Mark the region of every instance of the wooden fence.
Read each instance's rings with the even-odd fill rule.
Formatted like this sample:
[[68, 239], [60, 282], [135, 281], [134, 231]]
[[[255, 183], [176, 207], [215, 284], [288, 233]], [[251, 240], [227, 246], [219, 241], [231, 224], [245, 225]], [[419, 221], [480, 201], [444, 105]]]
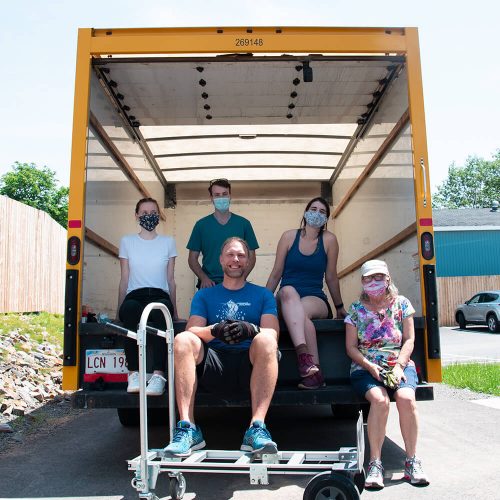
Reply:
[[452, 277], [437, 277], [438, 297], [439, 321], [440, 326], [452, 326], [456, 324], [454, 312], [457, 306], [469, 299], [478, 292], [486, 290], [500, 290], [500, 275], [494, 275], [490, 276], [474, 276]]
[[66, 230], [46, 213], [4, 196], [0, 196], [0, 313], [44, 311], [63, 314], [64, 308], [65, 265], [66, 255]]

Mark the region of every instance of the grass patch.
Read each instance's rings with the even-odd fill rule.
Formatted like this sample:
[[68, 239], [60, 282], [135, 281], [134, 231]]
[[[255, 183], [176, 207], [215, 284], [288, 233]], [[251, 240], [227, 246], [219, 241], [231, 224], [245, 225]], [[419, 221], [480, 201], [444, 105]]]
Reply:
[[[29, 336], [32, 342], [41, 343], [45, 340], [61, 348], [63, 341], [63, 333], [64, 319], [62, 315], [41, 312], [29, 314], [14, 313], [0, 314], [0, 337], [7, 336], [11, 331], [16, 330], [20, 333]], [[0, 360], [2, 356], [0, 351]], [[14, 345], [16, 349], [19, 347]]]
[[453, 364], [443, 367], [443, 382], [449, 385], [460, 388], [467, 388], [473, 391], [500, 396], [500, 363], [469, 363], [465, 364]]

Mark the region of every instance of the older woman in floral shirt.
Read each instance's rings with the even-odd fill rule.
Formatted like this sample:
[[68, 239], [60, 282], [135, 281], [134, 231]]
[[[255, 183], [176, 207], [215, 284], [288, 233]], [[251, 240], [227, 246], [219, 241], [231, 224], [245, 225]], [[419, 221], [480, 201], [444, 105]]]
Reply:
[[359, 300], [355, 301], [350, 307], [346, 319], [346, 352], [352, 358], [351, 373], [351, 382], [355, 391], [370, 402], [370, 409], [368, 417], [368, 436], [370, 447], [370, 458], [365, 485], [368, 488], [384, 488], [383, 469], [381, 459], [382, 446], [384, 441], [390, 403], [390, 395], [393, 394], [398, 409], [401, 430], [406, 449], [405, 478], [413, 484], [425, 485], [429, 482], [422, 468], [421, 462], [416, 456], [416, 446], [418, 431], [418, 422], [415, 398], [415, 392], [418, 380], [414, 363], [410, 358], [414, 345], [414, 332], [413, 315], [415, 311], [409, 300], [399, 294], [392, 281], [386, 263], [379, 260], [372, 260], [364, 263], [361, 269], [361, 282], [363, 290]]

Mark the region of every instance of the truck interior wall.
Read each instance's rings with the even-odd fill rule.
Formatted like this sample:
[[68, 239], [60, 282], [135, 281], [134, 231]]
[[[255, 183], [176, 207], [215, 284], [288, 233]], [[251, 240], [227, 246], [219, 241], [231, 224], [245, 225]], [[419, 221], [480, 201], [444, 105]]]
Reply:
[[[373, 171], [334, 221], [329, 221], [329, 229], [336, 233], [340, 244], [338, 271], [346, 268], [415, 222], [415, 200], [410, 129], [408, 125]], [[233, 182], [233, 210], [251, 220], [259, 242], [256, 267], [250, 276], [251, 281], [264, 285], [273, 266], [277, 243], [283, 231], [298, 227], [306, 202], [321, 193], [320, 182], [302, 181], [284, 182]], [[138, 231], [134, 216], [135, 203], [143, 196], [121, 170], [102, 142], [90, 130], [88, 148], [85, 226], [118, 247], [121, 236]], [[176, 208], [163, 209], [167, 219], [160, 224], [159, 233], [174, 236], [177, 244], [176, 277], [179, 313], [181, 317], [188, 317], [190, 301], [195, 291], [196, 278], [188, 266], [186, 245], [194, 223], [213, 210], [207, 191], [207, 183], [176, 183]], [[406, 73], [404, 69], [395, 80], [379, 105], [372, 124], [354, 150], [332, 188], [333, 208], [337, 206], [409, 106]], [[91, 91], [91, 110], [149, 193], [162, 204], [165, 198], [164, 189], [137, 145], [130, 138], [106, 97], [96, 77], [92, 74]], [[87, 241], [84, 246], [83, 303], [114, 316], [119, 278], [119, 261]], [[389, 263], [394, 279], [402, 294], [408, 297], [421, 315], [421, 303], [418, 267], [417, 240], [414, 236], [379, 256]], [[344, 303], [348, 304], [359, 295], [359, 277], [357, 270], [340, 280]], [[232, 177], [232, 171], [220, 171], [217, 176]]]
[[[306, 204], [312, 198], [320, 195], [320, 182], [305, 183], [269, 183], [264, 187], [258, 183], [232, 183], [232, 206], [234, 212], [246, 217], [252, 222], [260, 247], [257, 251], [257, 263], [249, 279], [256, 284], [265, 285], [274, 263], [277, 244], [281, 235], [285, 230], [298, 227]], [[213, 206], [208, 198], [207, 184], [178, 185], [176, 191], [177, 204], [175, 209], [165, 209], [166, 220], [160, 223], [159, 233], [175, 236], [178, 254], [175, 273], [177, 289], [177, 300], [180, 316], [186, 318], [189, 314], [190, 302], [196, 290], [196, 279], [188, 265], [188, 251], [185, 247], [195, 222], [213, 211]], [[118, 248], [121, 236], [138, 231], [133, 215], [135, 205], [140, 195], [130, 183], [94, 182], [87, 185], [86, 225]], [[84, 248], [84, 270], [83, 303], [108, 314], [115, 315], [117, 294], [120, 272], [119, 261], [87, 241]], [[164, 197], [163, 188], [159, 182], [155, 186], [146, 184], [155, 198], [161, 201]], [[97, 200], [105, 200], [104, 204]]]
[[82, 304], [90, 306], [93, 312], [103, 312], [113, 319], [115, 317], [120, 273], [120, 267], [119, 260], [100, 249], [88, 241], [86, 241], [84, 247], [83, 281], [82, 298]]
[[[422, 310], [420, 290], [420, 280], [417, 247], [417, 243], [415, 238], [410, 238], [392, 250], [381, 254], [376, 257], [387, 262], [391, 272], [391, 276], [401, 295], [405, 296], [410, 300], [416, 311], [417, 316], [422, 316]], [[359, 269], [340, 280], [344, 303], [348, 304], [357, 299], [361, 292]]]
[[[416, 222], [413, 158], [412, 154], [411, 127], [407, 125], [392, 144], [389, 149], [335, 219], [333, 227], [341, 246], [338, 268], [339, 272], [348, 267]], [[406, 73], [404, 69], [388, 91], [363, 139], [359, 141], [344, 168], [332, 187], [333, 207], [337, 206], [348, 192], [408, 108], [408, 94]], [[388, 262], [392, 276], [401, 293], [410, 299], [416, 310], [418, 315], [422, 315], [417, 233], [395, 247], [376, 256]], [[355, 270], [340, 280], [344, 301], [348, 302], [360, 295], [359, 270]]]
[[[340, 252], [338, 270], [344, 269], [382, 245], [414, 223], [416, 219], [414, 186], [409, 133], [403, 133], [391, 150], [356, 192], [335, 220], [335, 232], [345, 250]], [[421, 297], [417, 238], [415, 234], [392, 249], [377, 256], [387, 261], [393, 278], [402, 293], [411, 300], [418, 314], [421, 314]], [[359, 291], [359, 278], [357, 270], [352, 273], [356, 276], [354, 280], [345, 278], [342, 281], [342, 289], [346, 296], [353, 296], [354, 290]], [[347, 182], [339, 182], [334, 185], [334, 199], [338, 200], [351, 184]]]
[[[413, 186], [413, 179], [378, 178], [375, 171], [335, 221], [329, 221], [329, 229], [336, 233], [340, 244], [338, 271], [343, 269], [389, 239], [415, 221]], [[298, 226], [306, 203], [312, 198], [320, 194], [319, 184], [305, 188], [300, 182], [297, 186], [298, 193], [276, 188], [273, 199], [262, 193], [251, 198], [251, 193], [257, 190], [246, 184], [233, 184], [233, 208], [235, 212], [251, 220], [260, 246], [257, 252], [257, 264], [250, 277], [251, 281], [264, 286], [274, 263], [277, 243], [283, 231]], [[129, 182], [115, 183], [87, 183], [86, 225], [118, 248], [121, 236], [138, 231], [134, 216], [135, 205], [140, 195]], [[166, 220], [160, 223], [160, 233], [175, 236], [177, 245], [176, 276], [179, 315], [187, 317], [191, 299], [195, 291], [196, 280], [187, 263], [188, 252], [185, 247], [195, 222], [213, 210], [204, 186], [199, 189], [189, 188], [190, 194], [185, 199], [181, 188], [177, 193], [177, 205], [175, 209], [164, 209]], [[118, 283], [120, 273], [118, 260], [86, 241], [84, 249], [84, 271], [83, 302], [109, 314], [115, 314]], [[421, 307], [416, 236], [402, 243], [397, 248], [378, 256], [389, 261], [394, 279], [402, 294], [411, 300], [418, 312]], [[359, 292], [359, 276], [354, 271], [340, 281], [344, 302], [349, 303], [356, 298]], [[165, 196], [160, 182], [148, 187], [153, 196], [160, 200]], [[291, 197], [286, 204], [282, 202], [287, 194]]]

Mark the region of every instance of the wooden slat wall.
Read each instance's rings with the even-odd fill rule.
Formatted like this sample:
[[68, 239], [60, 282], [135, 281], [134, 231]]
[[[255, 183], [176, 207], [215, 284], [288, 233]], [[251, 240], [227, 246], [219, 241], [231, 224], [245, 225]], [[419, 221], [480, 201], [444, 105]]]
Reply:
[[45, 213], [4, 196], [0, 196], [0, 313], [13, 312], [26, 312], [43, 311], [62, 314], [64, 310], [65, 263], [66, 257], [66, 230]]
[[474, 276], [452, 277], [437, 277], [438, 297], [439, 319], [440, 326], [451, 326], [456, 325], [454, 314], [457, 305], [462, 303], [469, 299], [476, 293], [486, 290], [500, 290], [500, 275], [495, 275], [491, 276]]

